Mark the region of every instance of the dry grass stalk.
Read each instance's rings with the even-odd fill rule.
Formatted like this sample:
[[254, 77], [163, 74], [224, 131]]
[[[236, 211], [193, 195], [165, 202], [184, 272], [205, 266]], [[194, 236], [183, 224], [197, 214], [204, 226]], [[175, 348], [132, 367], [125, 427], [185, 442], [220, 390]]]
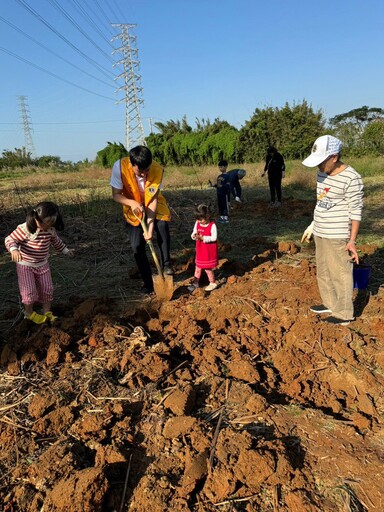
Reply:
[[[246, 297], [234, 296], [234, 298], [237, 298], [245, 302], [249, 301], [256, 305], [263, 313], [271, 318], [272, 318], [272, 315], [266, 310], [256, 301], [253, 299], [249, 297]], [[258, 310], [254, 308], [257, 313], [261, 316], [262, 316]]]
[[0, 407], [0, 412], [2, 412], [10, 410], [16, 407], [22, 403], [27, 400], [32, 396], [35, 394], [32, 392], [29, 393], [29, 394], [20, 400], [14, 403], [15, 404], [11, 404], [4, 406]]
[[109, 396], [98, 397], [94, 396], [89, 390], [86, 390], [86, 393], [91, 396], [94, 400], [98, 400], [100, 401], [105, 400], [116, 401], [120, 400], [127, 401], [125, 400], [130, 401], [132, 400], [131, 397], [107, 397]]
[[212, 504], [216, 507], [234, 503], [237, 503], [249, 501], [258, 496], [260, 494], [256, 493], [249, 496], [244, 497], [240, 498], [236, 498], [234, 497], [224, 501]]

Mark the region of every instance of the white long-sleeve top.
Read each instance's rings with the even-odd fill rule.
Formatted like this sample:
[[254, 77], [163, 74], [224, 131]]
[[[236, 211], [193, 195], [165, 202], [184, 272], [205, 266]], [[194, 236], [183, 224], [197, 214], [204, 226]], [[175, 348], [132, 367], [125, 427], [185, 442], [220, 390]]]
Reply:
[[[203, 236], [203, 242], [206, 243], [215, 242], [217, 239], [217, 228], [215, 223], [214, 222], [211, 228], [211, 235], [209, 236]], [[196, 221], [191, 236], [192, 239], [195, 239], [195, 236], [198, 232], [197, 225], [198, 227], [199, 221]], [[209, 224], [204, 225], [200, 222], [201, 226], [206, 226]]]

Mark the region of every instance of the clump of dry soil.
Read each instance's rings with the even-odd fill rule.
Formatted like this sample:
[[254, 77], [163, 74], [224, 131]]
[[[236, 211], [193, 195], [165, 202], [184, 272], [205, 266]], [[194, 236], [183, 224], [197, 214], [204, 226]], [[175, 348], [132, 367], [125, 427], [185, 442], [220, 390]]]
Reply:
[[[294, 257], [298, 247], [290, 243], [254, 257], [241, 276], [228, 273], [226, 282], [209, 295], [202, 288], [189, 295], [184, 282], [178, 280], [173, 300], [160, 304], [153, 300], [125, 309], [105, 298], [71, 300], [54, 326], [34, 326], [25, 320], [14, 328], [0, 356], [2, 365], [0, 418], [1, 470], [0, 493], [3, 511], [62, 512], [130, 510], [135, 512], [240, 511], [381, 511], [384, 507], [382, 470], [384, 446], [384, 345], [383, 290], [355, 297], [359, 318], [347, 328], [327, 325], [307, 309], [318, 300], [314, 265], [307, 259]], [[275, 257], [284, 253], [289, 255], [281, 261]]]

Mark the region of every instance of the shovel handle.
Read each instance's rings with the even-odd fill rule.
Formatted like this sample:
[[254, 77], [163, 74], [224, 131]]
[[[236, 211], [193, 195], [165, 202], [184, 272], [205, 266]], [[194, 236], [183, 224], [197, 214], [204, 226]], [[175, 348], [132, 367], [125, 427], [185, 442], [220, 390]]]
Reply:
[[[152, 240], [146, 240], [147, 243], [149, 247], [155, 264], [159, 275], [163, 278], [164, 278], [162, 270], [157, 256], [154, 248]], [[137, 216], [135, 212], [132, 210], [133, 214], [137, 220], [139, 220], [140, 223], [142, 227], [145, 237], [149, 236], [148, 235], [148, 230], [147, 225], [145, 219], [145, 212], [143, 209], [141, 218]]]

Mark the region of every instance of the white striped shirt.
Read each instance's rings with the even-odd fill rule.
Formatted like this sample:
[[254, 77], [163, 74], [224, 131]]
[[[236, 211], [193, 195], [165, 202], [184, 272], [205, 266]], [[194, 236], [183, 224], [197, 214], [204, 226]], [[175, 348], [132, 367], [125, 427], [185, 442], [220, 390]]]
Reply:
[[55, 229], [51, 228], [46, 231], [41, 231], [38, 227], [34, 234], [30, 233], [25, 223], [19, 225], [12, 233], [5, 238], [5, 246], [9, 252], [16, 250], [20, 251], [22, 259], [18, 264], [29, 266], [38, 267], [47, 263], [49, 255], [49, 250], [51, 245], [59, 252], [66, 254], [69, 250], [57, 234]]
[[317, 177], [317, 203], [314, 212], [314, 227], [313, 234], [322, 238], [343, 239], [348, 239], [350, 235], [351, 225], [352, 220], [361, 221], [363, 202], [363, 183], [361, 177], [352, 167], [348, 167], [334, 176], [330, 176], [323, 172], [319, 171]]

